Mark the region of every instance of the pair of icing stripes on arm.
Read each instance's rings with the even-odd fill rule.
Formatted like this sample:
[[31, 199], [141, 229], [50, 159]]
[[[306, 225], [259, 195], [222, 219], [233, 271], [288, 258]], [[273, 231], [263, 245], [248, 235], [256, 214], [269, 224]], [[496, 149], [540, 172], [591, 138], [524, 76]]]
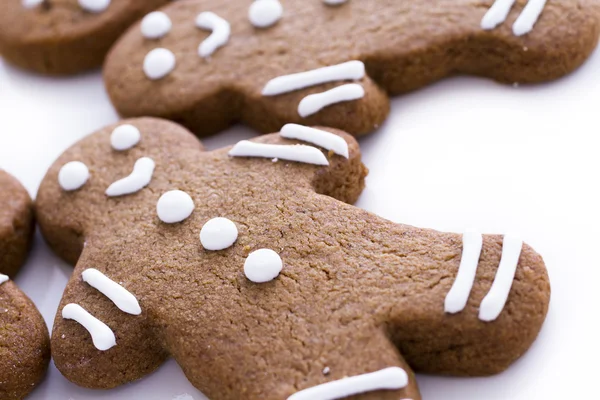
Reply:
[[[111, 0], [78, 0], [78, 3], [82, 9], [88, 12], [93, 13], [100, 13], [106, 10], [111, 4]], [[22, 0], [22, 6], [29, 9], [37, 7], [43, 4], [47, 0]]]
[[[521, 13], [515, 22], [512, 28], [514, 35], [519, 36], [525, 35], [531, 31], [538, 20], [546, 4], [547, 0], [529, 0]], [[516, 0], [496, 0], [492, 6], [487, 12], [481, 22], [482, 29], [487, 30], [494, 29], [505, 21]]]
[[[95, 269], [86, 269], [82, 274], [82, 279], [90, 285], [99, 291], [108, 298], [123, 312], [136, 316], [142, 313], [141, 308], [135, 296], [122, 286], [115, 282], [99, 271]], [[91, 335], [94, 346], [101, 351], [106, 351], [116, 345], [116, 339], [113, 331], [103, 322], [93, 316], [78, 304], [70, 303], [65, 306], [62, 311], [62, 317], [66, 319], [70, 319], [75, 321], [82, 325]]]
[[[513, 236], [507, 235], [504, 238], [501, 260], [492, 285], [489, 291], [482, 301], [479, 310], [479, 319], [487, 322], [494, 321], [501, 313], [506, 303], [512, 286], [523, 244], [522, 240]], [[484, 239], [480, 233], [472, 232], [466, 232], [463, 236], [463, 249], [461, 261], [458, 272], [453, 285], [445, 299], [445, 311], [452, 314], [460, 312], [465, 308], [474, 283]]]

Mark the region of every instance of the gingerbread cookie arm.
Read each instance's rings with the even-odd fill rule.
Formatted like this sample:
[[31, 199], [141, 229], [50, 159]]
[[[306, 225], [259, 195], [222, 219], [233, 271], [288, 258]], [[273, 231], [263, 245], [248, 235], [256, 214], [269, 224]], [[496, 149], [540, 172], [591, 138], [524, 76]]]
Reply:
[[[4, 400], [19, 400], [24, 398], [44, 377], [50, 358], [50, 344], [46, 324], [30, 299], [11, 281], [0, 283], [0, 327], [1, 331], [0, 336], [0, 397]], [[3, 280], [0, 274], [0, 282]]]

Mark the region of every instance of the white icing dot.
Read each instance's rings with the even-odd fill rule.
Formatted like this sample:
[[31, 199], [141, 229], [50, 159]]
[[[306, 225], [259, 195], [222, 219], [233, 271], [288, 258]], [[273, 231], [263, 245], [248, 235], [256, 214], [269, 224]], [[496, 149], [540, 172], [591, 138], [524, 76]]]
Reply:
[[280, 256], [275, 251], [268, 249], [259, 249], [259, 250], [252, 252], [247, 258], [244, 265], [244, 272], [246, 277], [251, 281], [255, 283], [263, 283], [271, 281], [277, 277], [280, 273], [283, 265]]
[[34, 8], [40, 5], [45, 1], [43, 0], [22, 0], [22, 6], [29, 9]]
[[339, 5], [347, 2], [347, 0], [323, 0], [324, 3], [328, 5]]
[[249, 9], [248, 17], [253, 26], [260, 28], [266, 28], [272, 26], [280, 20], [283, 14], [283, 8], [279, 0], [258, 0], [253, 2]]
[[4, 283], [9, 280], [9, 277], [3, 274], [0, 274], [0, 285]]
[[105, 11], [109, 6], [112, 0], [78, 0], [80, 6], [86, 11], [93, 13], [97, 13]]
[[225, 249], [231, 247], [238, 237], [238, 231], [236, 225], [227, 218], [219, 217], [209, 220], [202, 228], [200, 234], [200, 239], [203, 247], [207, 250], [216, 251]]
[[163, 194], [158, 201], [157, 206], [157, 213], [160, 220], [166, 223], [175, 223], [180, 222], [188, 218], [194, 210], [194, 203], [190, 195], [180, 190], [173, 190]]
[[118, 151], [122, 151], [130, 149], [139, 143], [141, 136], [139, 129], [132, 125], [128, 124], [123, 124], [114, 129], [111, 135], [111, 145], [113, 149]]
[[172, 23], [169, 17], [163, 12], [159, 11], [155, 11], [148, 14], [144, 17], [141, 23], [141, 30], [142, 34], [145, 38], [152, 39], [158, 39], [163, 37], [170, 31], [172, 27]]
[[167, 49], [161, 48], [157, 48], [149, 52], [144, 59], [143, 69], [147, 77], [152, 80], [157, 80], [166, 76], [173, 71], [176, 65], [176, 59], [174, 53]]
[[86, 183], [90, 176], [89, 171], [87, 167], [84, 163], [77, 161], [73, 161], [65, 164], [60, 170], [58, 176], [59, 184], [63, 190], [68, 191], [72, 191], [76, 190], [80, 188]]

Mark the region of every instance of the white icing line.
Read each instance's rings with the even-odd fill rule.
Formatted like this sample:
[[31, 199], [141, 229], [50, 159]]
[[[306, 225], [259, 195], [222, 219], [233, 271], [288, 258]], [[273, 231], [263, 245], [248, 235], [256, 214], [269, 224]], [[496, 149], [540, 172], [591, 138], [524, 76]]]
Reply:
[[110, 6], [111, 0], [78, 0], [80, 6], [86, 11], [93, 13], [99, 13], [104, 11]]
[[161, 221], [168, 224], [181, 222], [189, 217], [192, 213], [195, 207], [193, 200], [189, 194], [180, 190], [173, 190], [165, 193], [160, 197], [157, 203], [157, 215]]
[[349, 157], [349, 152], [348, 143], [341, 137], [330, 132], [295, 124], [287, 124], [280, 130], [280, 134], [283, 138], [300, 140], [311, 143], [326, 149], [331, 150], [336, 154], [340, 155], [348, 159]]
[[115, 336], [112, 330], [104, 323], [93, 316], [79, 305], [71, 303], [65, 306], [62, 311], [62, 318], [67, 319], [74, 320], [83, 326], [91, 335], [94, 346], [101, 351], [105, 351], [115, 346], [116, 342]]
[[7, 275], [1, 274], [0, 275], [0, 285], [4, 283], [9, 280], [9, 277]]
[[298, 112], [301, 117], [305, 118], [318, 112], [324, 108], [331, 105], [343, 102], [361, 99], [365, 94], [364, 88], [359, 84], [346, 84], [321, 93], [309, 95], [302, 99], [298, 107]]
[[164, 48], [157, 48], [150, 51], [146, 56], [143, 63], [143, 70], [146, 76], [151, 80], [159, 80], [170, 74], [175, 69], [176, 63], [176, 58], [173, 52]]
[[490, 9], [486, 13], [483, 18], [481, 22], [481, 28], [485, 30], [490, 30], [495, 28], [499, 25], [503, 23], [506, 19], [510, 11], [516, 0], [496, 0]]
[[68, 191], [73, 191], [78, 189], [82, 187], [88, 180], [90, 175], [88, 167], [84, 163], [77, 161], [71, 161], [62, 166], [59, 172], [58, 177], [59, 184], [63, 190]]
[[135, 296], [122, 286], [112, 280], [96, 269], [86, 269], [82, 274], [82, 279], [107, 297], [123, 312], [133, 315], [140, 315], [142, 311], [140, 306]]
[[141, 26], [141, 31], [144, 38], [151, 39], [158, 39], [163, 37], [169, 33], [172, 27], [172, 22], [168, 16], [168, 15], [163, 12], [159, 11], [155, 11], [148, 14], [142, 19]]
[[244, 140], [239, 142], [230, 150], [229, 155], [235, 157], [256, 157], [274, 159], [274, 158], [311, 164], [322, 165], [329, 165], [329, 162], [322, 152], [315, 147], [303, 145], [280, 145], [256, 143]]
[[529, 1], [513, 25], [513, 33], [517, 36], [521, 36], [530, 32], [533, 28], [535, 24], [538, 20], [546, 4], [546, 0], [529, 0]]
[[34, 8], [40, 5], [45, 1], [43, 0], [22, 0], [22, 6], [29, 9]]
[[219, 48], [223, 46], [228, 42], [231, 30], [230, 25], [228, 22], [214, 13], [210, 12], [202, 12], [196, 18], [196, 26], [199, 28], [212, 31], [211, 35], [202, 42], [199, 47], [198, 52], [201, 57], [205, 58], [211, 55]]
[[252, 25], [258, 28], [266, 28], [272, 26], [280, 20], [283, 14], [283, 8], [279, 0], [257, 0], [252, 3], [249, 9], [248, 18]]
[[408, 375], [402, 368], [396, 367], [390, 367], [376, 372], [345, 378], [313, 387], [296, 393], [290, 396], [287, 400], [333, 400], [368, 392], [379, 390], [396, 390], [404, 388], [408, 385]]
[[504, 238], [501, 260], [493, 283], [488, 293], [482, 301], [480, 306], [479, 317], [480, 320], [488, 322], [495, 320], [501, 313], [506, 303], [512, 286], [523, 244], [522, 240], [514, 236], [506, 235]]
[[221, 217], [217, 217], [206, 222], [201, 229], [200, 236], [201, 244], [206, 250], [213, 251], [223, 250], [232, 246], [238, 238], [238, 231], [236, 225], [229, 219]]
[[462, 311], [466, 305], [473, 286], [476, 275], [478, 265], [483, 243], [483, 238], [480, 233], [468, 231], [463, 236], [463, 247], [461, 260], [457, 275], [451, 289], [448, 293], [445, 299], [445, 312], [454, 314]]
[[324, 3], [328, 5], [333, 5], [331, 6], [340, 5], [345, 3], [349, 0], [323, 0]]
[[147, 157], [142, 157], [135, 162], [132, 173], [128, 176], [117, 181], [111, 184], [106, 191], [106, 195], [112, 197], [121, 196], [131, 194], [139, 191], [148, 185], [151, 181], [155, 166], [155, 164], [153, 160]]
[[246, 277], [251, 281], [255, 283], [265, 283], [273, 280], [278, 277], [283, 267], [283, 263], [280, 256], [274, 251], [270, 249], [259, 249], [249, 254], [244, 265], [244, 272]]
[[273, 96], [317, 85], [330, 82], [346, 80], [357, 80], [362, 79], [365, 75], [365, 67], [363, 62], [359, 61], [350, 61], [341, 64], [320, 68], [314, 70], [288, 75], [277, 77], [268, 82], [263, 89], [262, 96]]

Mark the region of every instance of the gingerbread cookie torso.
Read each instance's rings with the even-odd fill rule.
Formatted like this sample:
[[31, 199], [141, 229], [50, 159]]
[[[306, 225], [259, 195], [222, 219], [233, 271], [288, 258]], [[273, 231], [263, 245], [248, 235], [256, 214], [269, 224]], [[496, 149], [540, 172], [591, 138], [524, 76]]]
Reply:
[[333, 6], [322, 0], [284, 1], [193, 0], [171, 4], [160, 10], [162, 18], [171, 22], [170, 29], [156, 29], [149, 35], [143, 23], [133, 26], [118, 42], [107, 57], [104, 73], [107, 90], [117, 110], [123, 117], [156, 116], [180, 122], [201, 137], [215, 133], [239, 120], [264, 133], [277, 131], [286, 123], [335, 127], [355, 135], [370, 133], [385, 120], [389, 111], [389, 96], [411, 91], [452, 74], [471, 74], [509, 83], [532, 83], [557, 79], [572, 71], [585, 61], [595, 47], [600, 33], [600, 2], [596, 0], [533, 0], [516, 2], [512, 0], [389, 0], [349, 1]]
[[0, 54], [9, 62], [19, 67], [45, 74], [64, 75], [79, 73], [100, 66], [111, 46], [130, 25], [149, 12], [167, 3], [171, 0], [3, 0], [0, 15]]
[[535, 251], [512, 236], [443, 233], [390, 222], [350, 205], [362, 191], [366, 172], [357, 142], [350, 135], [331, 129], [286, 125], [280, 132], [207, 153], [192, 134], [179, 125], [163, 120], [147, 118], [124, 121], [87, 137], [66, 151], [52, 166], [41, 184], [35, 207], [44, 237], [59, 256], [77, 265], [65, 291], [54, 323], [52, 346], [55, 365], [70, 380], [87, 388], [112, 388], [149, 374], [170, 355], [180, 364], [188, 379], [211, 399], [284, 400], [340, 398], [361, 393], [356, 399], [421, 399], [412, 370], [469, 377], [501, 372], [528, 349], [540, 330], [548, 308], [550, 289], [544, 261]]
[[50, 360], [50, 341], [46, 324], [33, 303], [10, 279], [16, 274], [23, 263], [30, 244], [33, 231], [33, 216], [31, 200], [25, 189], [12, 177], [0, 169], [0, 400], [19, 400], [24, 398], [43, 378]]

